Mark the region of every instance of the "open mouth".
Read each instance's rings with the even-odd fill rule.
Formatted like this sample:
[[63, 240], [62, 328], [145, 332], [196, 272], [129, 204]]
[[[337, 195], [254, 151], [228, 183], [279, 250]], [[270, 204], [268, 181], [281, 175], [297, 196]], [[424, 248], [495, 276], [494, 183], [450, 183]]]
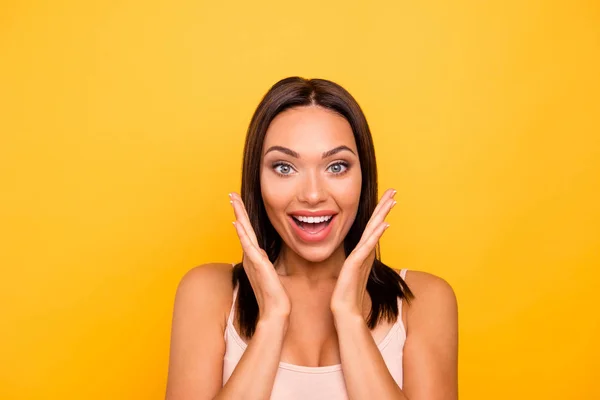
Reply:
[[292, 218], [296, 225], [301, 229], [306, 232], [310, 234], [315, 234], [321, 231], [326, 228], [331, 222], [336, 215], [333, 215], [314, 217], [299, 216], [293, 215]]

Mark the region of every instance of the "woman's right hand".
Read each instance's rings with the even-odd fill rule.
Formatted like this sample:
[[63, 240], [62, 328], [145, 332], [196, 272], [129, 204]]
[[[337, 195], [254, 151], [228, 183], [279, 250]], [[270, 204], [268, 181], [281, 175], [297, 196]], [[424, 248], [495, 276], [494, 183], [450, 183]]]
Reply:
[[265, 251], [259, 245], [254, 231], [249, 220], [247, 212], [240, 196], [236, 193], [231, 193], [230, 196], [236, 219], [234, 225], [243, 249], [243, 267], [252, 287], [259, 307], [259, 320], [263, 321], [276, 319], [288, 321], [291, 310], [291, 303], [288, 295]]

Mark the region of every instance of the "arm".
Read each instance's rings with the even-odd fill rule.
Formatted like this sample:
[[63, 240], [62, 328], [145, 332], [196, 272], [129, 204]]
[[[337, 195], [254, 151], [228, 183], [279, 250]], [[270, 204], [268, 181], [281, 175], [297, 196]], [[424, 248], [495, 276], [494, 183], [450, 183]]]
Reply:
[[456, 400], [458, 396], [458, 313], [456, 297], [450, 285], [442, 279], [428, 273], [412, 271], [407, 274], [407, 282], [415, 295], [415, 299], [411, 303], [407, 310], [407, 338], [404, 349], [404, 391], [409, 400]]
[[330, 307], [334, 317], [339, 343], [341, 361], [348, 394], [351, 399], [365, 399], [374, 398], [406, 400], [406, 396], [400, 389], [389, 372], [380, 352], [363, 318], [362, 308], [366, 292], [367, 281], [375, 258], [375, 248], [379, 240], [389, 225], [385, 222], [385, 218], [395, 204], [394, 197], [396, 190], [387, 189], [376, 207], [367, 225], [364, 230], [360, 241], [346, 259], [338, 277], [332, 296]]
[[192, 270], [183, 278], [177, 290], [174, 309], [166, 400], [203, 399], [236, 399], [243, 398], [264, 399], [269, 397], [272, 388], [280, 357], [281, 347], [287, 324], [284, 319], [270, 318], [259, 322], [254, 336], [226, 385], [222, 388], [223, 360], [225, 350], [224, 333], [231, 290], [231, 267], [221, 267], [217, 265], [206, 265]]
[[271, 394], [280, 359], [283, 340], [287, 329], [287, 323], [283, 320], [273, 320], [269, 321], [259, 321], [254, 335], [231, 377], [215, 399], [269, 399]]
[[400, 389], [389, 372], [380, 352], [362, 316], [351, 314], [345, 315], [333, 314], [338, 334], [341, 362], [348, 394], [350, 399], [387, 399], [408, 400]]
[[457, 307], [455, 295], [451, 287], [442, 279], [423, 272], [411, 272], [411, 278], [408, 282], [416, 296], [408, 309], [407, 318], [408, 333], [403, 354], [403, 391], [399, 388], [388, 371], [384, 361], [363, 319], [352, 315], [336, 315], [342, 364], [349, 396], [354, 399], [375, 398], [406, 400], [454, 400], [458, 398], [457, 377]]

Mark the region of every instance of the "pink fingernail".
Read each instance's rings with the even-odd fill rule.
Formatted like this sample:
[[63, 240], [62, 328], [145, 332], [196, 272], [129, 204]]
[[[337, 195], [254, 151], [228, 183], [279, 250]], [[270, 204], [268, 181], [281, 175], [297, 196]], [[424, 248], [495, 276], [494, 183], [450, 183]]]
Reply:
[[387, 224], [385, 228], [386, 229], [390, 227], [390, 224]]

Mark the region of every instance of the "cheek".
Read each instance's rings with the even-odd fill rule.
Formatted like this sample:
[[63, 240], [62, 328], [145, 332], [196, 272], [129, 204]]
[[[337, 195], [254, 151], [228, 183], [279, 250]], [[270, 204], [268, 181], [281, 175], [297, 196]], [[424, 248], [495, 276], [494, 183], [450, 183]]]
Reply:
[[351, 177], [352, 179], [345, 180], [344, 184], [336, 186], [336, 192], [335, 196], [337, 200], [338, 205], [348, 217], [348, 222], [347, 220], [348, 227], [352, 225], [358, 209], [361, 191], [362, 181], [360, 172]]
[[285, 210], [286, 205], [290, 202], [286, 198], [286, 193], [290, 193], [290, 189], [286, 187], [286, 181], [282, 179], [273, 179], [261, 173], [260, 186], [261, 184], [261, 193], [264, 204], [270, 219], [272, 219], [271, 212], [277, 212]]
[[357, 206], [359, 201], [361, 192], [362, 184], [362, 176], [360, 168], [356, 168], [350, 173], [352, 174], [351, 178], [345, 187], [345, 194], [349, 202], [355, 203]]

